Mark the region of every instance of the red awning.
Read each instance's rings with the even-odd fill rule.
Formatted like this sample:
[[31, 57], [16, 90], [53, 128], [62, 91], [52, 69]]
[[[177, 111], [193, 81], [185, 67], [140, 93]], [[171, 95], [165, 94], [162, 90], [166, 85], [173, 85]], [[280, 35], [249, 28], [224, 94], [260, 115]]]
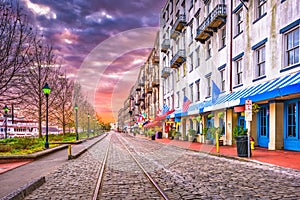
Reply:
[[234, 112], [243, 112], [245, 110], [245, 106], [244, 105], [242, 106], [235, 106], [234, 108]]
[[154, 121], [152, 122], [151, 122], [145, 125], [144, 128], [156, 127], [157, 126], [162, 126], [162, 122], [158, 121]]
[[160, 121], [165, 119], [166, 117], [167, 116], [173, 113], [175, 110], [174, 109], [169, 111], [168, 111], [164, 114], [156, 117], [155, 120], [156, 121]]

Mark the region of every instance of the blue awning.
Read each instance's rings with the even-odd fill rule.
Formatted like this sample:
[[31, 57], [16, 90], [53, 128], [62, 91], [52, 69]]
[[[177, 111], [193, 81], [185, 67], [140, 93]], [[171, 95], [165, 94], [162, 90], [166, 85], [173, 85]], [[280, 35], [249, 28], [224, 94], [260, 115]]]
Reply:
[[226, 108], [245, 104], [245, 100], [249, 99], [253, 102], [259, 102], [259, 101], [271, 99], [288, 95], [300, 93], [300, 72], [296, 73], [277, 78], [263, 83], [248, 87], [238, 91], [218, 97], [214, 105], [211, 100], [208, 101], [203, 104], [203, 108], [199, 108], [199, 113]]

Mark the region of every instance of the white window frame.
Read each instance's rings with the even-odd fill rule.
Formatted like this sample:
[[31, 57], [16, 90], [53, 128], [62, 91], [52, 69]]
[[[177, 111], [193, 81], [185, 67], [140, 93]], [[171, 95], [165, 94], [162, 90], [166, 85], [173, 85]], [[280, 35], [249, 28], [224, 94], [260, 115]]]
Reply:
[[258, 19], [262, 17], [266, 12], [266, 8], [267, 10], [266, 6], [267, 0], [256, 0], [256, 19]]
[[190, 67], [189, 72], [193, 71], [193, 52], [189, 55], [190, 63]]
[[212, 57], [212, 42], [213, 41], [209, 40], [207, 42], [206, 49], [207, 47], [206, 52], [207, 54], [206, 59], [208, 59]]
[[224, 48], [226, 45], [226, 26], [224, 26], [220, 31], [220, 49]]
[[206, 77], [207, 81], [207, 97], [210, 97], [211, 95], [211, 81], [212, 83], [211, 79], [211, 75]]
[[195, 51], [196, 56], [196, 60], [195, 67], [196, 69], [199, 65], [200, 67], [200, 47], [198, 47]]
[[225, 80], [226, 82], [225, 75], [225, 68], [221, 70], [220, 69], [221, 83], [221, 91], [224, 92], [225, 90], [225, 82], [226, 84]]
[[266, 64], [265, 66], [266, 58], [266, 46], [264, 45], [260, 46], [259, 48], [255, 49], [255, 56], [256, 64], [255, 73], [255, 77], [258, 78], [264, 76], [265, 74], [266, 69], [265, 68]]
[[241, 58], [235, 61], [235, 85], [239, 85], [243, 84], [243, 59]]
[[235, 15], [236, 19], [236, 35], [238, 35], [242, 33], [243, 31], [243, 26], [242, 28], [243, 24], [243, 10], [241, 7], [241, 9], [237, 11]]
[[190, 101], [193, 102], [194, 102], [194, 96], [193, 98], [194, 94], [193, 89], [193, 84], [192, 84], [189, 86], [190, 90]]
[[[284, 47], [285, 47], [284, 59], [285, 63], [285, 67], [288, 67], [297, 64], [299, 64], [300, 60], [299, 57], [299, 46], [300, 40], [299, 42], [300, 35], [299, 37], [300, 32], [300, 28], [298, 25], [297, 27], [284, 34], [284, 39], [285, 43]], [[292, 45], [293, 46], [289, 47], [288, 42], [288, 37], [291, 36], [292, 38]], [[294, 56], [293, 56], [293, 60], [290, 60], [289, 57], [289, 53], [290, 53], [292, 52]], [[295, 36], [298, 37], [298, 41], [296, 41], [295, 40]], [[296, 54], [298, 54], [297, 56], [298, 56], [298, 60], [295, 60], [297, 57], [295, 57]], [[297, 34], [298, 31], [298, 36], [296, 36]], [[298, 45], [297, 43], [298, 42]]]
[[197, 96], [196, 101], [200, 101], [200, 93], [201, 95], [200, 90], [200, 82], [199, 80], [196, 84]]

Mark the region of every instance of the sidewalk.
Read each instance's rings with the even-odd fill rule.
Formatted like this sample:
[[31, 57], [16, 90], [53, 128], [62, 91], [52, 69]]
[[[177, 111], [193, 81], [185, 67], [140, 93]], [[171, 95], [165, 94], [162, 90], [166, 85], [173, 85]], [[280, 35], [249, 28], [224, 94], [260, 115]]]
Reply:
[[[237, 156], [237, 148], [234, 146], [220, 146], [220, 151], [218, 154], [216, 151], [216, 147], [213, 145], [209, 145], [196, 142], [192, 142], [177, 140], [171, 140], [167, 138], [161, 139], [155, 139], [155, 142], [159, 142], [162, 143], [176, 146], [195, 151], [203, 152], [208, 153], [214, 155], [227, 157], [236, 159], [249, 161], [266, 163], [286, 168], [290, 168], [300, 170], [300, 152], [283, 150], [269, 150], [265, 148], [255, 147], [255, 150], [252, 150], [252, 154], [251, 158], [243, 158]], [[139, 137], [150, 140], [151, 139], [144, 136], [139, 135]]]
[[[57, 151], [68, 148], [68, 144], [62, 144], [60, 146], [31, 154], [27, 155], [6, 156], [0, 156], [0, 174], [4, 173], [8, 171], [27, 164], [46, 155], [48, 155]], [[76, 158], [80, 156], [83, 153], [90, 147], [98, 141], [97, 138], [102, 138], [101, 134], [99, 137], [97, 137], [83, 140], [75, 144], [71, 144], [72, 156], [72, 158]], [[6, 159], [4, 158], [9, 158], [7, 157], [11, 157], [11, 159]], [[66, 155], [66, 158], [68, 158], [68, 155]]]
[[[46, 155], [41, 151], [35, 160], [29, 160], [25, 161], [23, 160], [16, 162], [12, 162], [0, 164], [0, 199], [6, 197], [3, 199], [22, 199], [28, 192], [32, 191], [44, 182], [45, 182], [45, 176], [54, 170], [68, 161], [68, 153], [67, 149], [68, 145], [63, 145], [66, 147], [54, 152], [47, 149], [48, 154]], [[72, 144], [72, 158], [78, 157], [87, 150], [105, 137], [107, 134], [100, 135], [100, 136], [88, 139], [81, 143], [76, 144]], [[22, 156], [22, 160], [23, 159], [27, 157]], [[30, 154], [29, 157], [33, 157]]]

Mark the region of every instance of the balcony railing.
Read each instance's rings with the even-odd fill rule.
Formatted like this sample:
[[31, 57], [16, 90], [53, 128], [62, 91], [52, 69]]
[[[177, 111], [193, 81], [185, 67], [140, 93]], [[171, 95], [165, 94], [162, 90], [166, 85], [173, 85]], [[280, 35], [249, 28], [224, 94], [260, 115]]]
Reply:
[[157, 64], [159, 63], [159, 56], [158, 55], [154, 55], [152, 58], [152, 63]]
[[175, 54], [170, 62], [170, 67], [172, 68], [176, 68], [180, 67], [181, 64], [186, 61], [186, 54], [184, 49], [179, 50], [176, 54]]
[[156, 78], [154, 79], [153, 79], [152, 83], [152, 87], [159, 87], [159, 83], [160, 85], [159, 80], [160, 79]]
[[202, 23], [197, 29], [197, 34], [195, 39], [200, 42], [203, 43], [210, 37], [213, 35], [213, 32], [217, 32], [218, 29], [223, 26], [226, 22], [226, 4], [218, 4], [213, 10], [205, 19]]
[[162, 52], [166, 53], [170, 47], [170, 40], [169, 39], [165, 39], [162, 41], [161, 48], [161, 52]]
[[186, 24], [186, 16], [184, 14], [180, 14], [176, 20], [173, 26], [174, 28], [174, 30], [181, 32], [184, 27]]
[[164, 67], [161, 72], [161, 76], [162, 78], [166, 78], [170, 76], [171, 72], [171, 68], [167, 67]]
[[176, 39], [179, 35], [182, 30], [186, 24], [186, 18], [184, 14], [180, 14], [176, 20], [173, 26], [172, 25], [171, 33], [171, 37], [172, 39]]

